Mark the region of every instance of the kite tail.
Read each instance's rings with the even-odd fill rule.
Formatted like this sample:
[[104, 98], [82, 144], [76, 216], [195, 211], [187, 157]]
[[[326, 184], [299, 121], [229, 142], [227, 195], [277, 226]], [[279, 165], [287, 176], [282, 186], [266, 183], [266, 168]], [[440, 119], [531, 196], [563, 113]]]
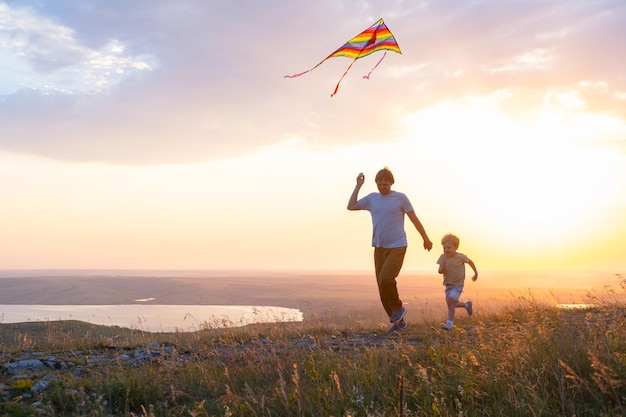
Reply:
[[303, 75], [308, 73], [312, 71], [318, 67], [328, 59], [328, 57], [327, 57], [312, 68], [306, 71], [292, 75], [285, 75], [284, 78], [295, 78]]
[[339, 87], [339, 85], [343, 79], [349, 71], [354, 63], [358, 58], [357, 56], [348, 67], [344, 73], [339, 80], [335, 88], [333, 93], [331, 95], [332, 98], [337, 92]]
[[297, 74], [291, 75], [285, 75], [284, 78], [295, 78], [305, 74], [313, 70], [311, 69]]
[[384, 51], [384, 54], [371, 70], [370, 70], [368, 74], [363, 76], [362, 78], [365, 79], [369, 79], [369, 78], [371, 74], [378, 66], [382, 61], [385, 58], [387, 51]]

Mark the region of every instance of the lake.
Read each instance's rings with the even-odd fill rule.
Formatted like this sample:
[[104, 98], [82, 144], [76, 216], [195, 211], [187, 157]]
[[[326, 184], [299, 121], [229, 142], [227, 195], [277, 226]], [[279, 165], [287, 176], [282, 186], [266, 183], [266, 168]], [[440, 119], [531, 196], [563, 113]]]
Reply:
[[0, 305], [0, 323], [41, 322], [63, 320], [77, 320], [99, 325], [116, 326], [149, 332], [190, 332], [207, 329], [238, 327], [258, 323], [296, 322], [304, 320], [301, 310], [290, 308], [262, 306], [200, 305], [158, 305], [128, 304], [126, 305]]

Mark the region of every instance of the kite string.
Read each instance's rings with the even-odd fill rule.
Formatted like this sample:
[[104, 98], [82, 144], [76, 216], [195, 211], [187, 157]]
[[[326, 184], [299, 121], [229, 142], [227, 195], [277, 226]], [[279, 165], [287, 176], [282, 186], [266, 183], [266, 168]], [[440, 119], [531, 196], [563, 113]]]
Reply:
[[384, 51], [384, 54], [371, 70], [370, 70], [368, 74], [363, 76], [362, 78], [365, 79], [369, 79], [371, 74], [378, 66], [382, 61], [385, 58], [387, 51]]

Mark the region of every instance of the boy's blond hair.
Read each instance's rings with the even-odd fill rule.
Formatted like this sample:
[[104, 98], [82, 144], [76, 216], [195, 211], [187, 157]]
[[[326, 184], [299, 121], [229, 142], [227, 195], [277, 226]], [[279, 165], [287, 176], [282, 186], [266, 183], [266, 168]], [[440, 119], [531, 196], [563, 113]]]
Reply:
[[449, 242], [450, 243], [458, 249], [460, 243], [460, 239], [456, 236], [452, 234], [447, 234], [442, 238], [441, 242], [442, 246]]

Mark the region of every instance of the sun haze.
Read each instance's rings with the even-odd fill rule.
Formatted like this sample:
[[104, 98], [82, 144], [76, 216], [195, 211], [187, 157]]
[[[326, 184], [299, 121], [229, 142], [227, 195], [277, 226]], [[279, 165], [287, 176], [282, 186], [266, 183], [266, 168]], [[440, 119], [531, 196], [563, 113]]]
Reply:
[[[626, 50], [622, 46], [626, 9], [620, 2], [513, 2], [496, 0], [477, 2], [366, 2], [348, 6], [335, 2], [230, 2], [123, 4], [86, 0], [78, 7], [59, 2], [0, 1], [0, 188], [2, 192], [0, 269], [77, 268], [124, 269], [274, 269], [369, 270], [371, 226], [367, 213], [348, 213], [345, 207], [358, 172], [366, 173], [362, 194], [375, 191], [374, 174], [385, 165], [395, 173], [394, 189], [408, 194], [435, 247], [430, 253], [422, 251], [420, 237], [410, 229], [406, 270], [434, 271], [441, 236], [451, 231], [461, 237], [461, 246], [483, 270], [598, 271], [625, 274], [626, 220]], [[329, 96], [351, 61], [338, 56], [296, 80], [282, 77], [308, 69], [381, 17], [395, 36], [403, 54], [389, 54], [367, 81], [363, 78], [381, 57], [378, 53], [356, 61], [334, 97]]]

